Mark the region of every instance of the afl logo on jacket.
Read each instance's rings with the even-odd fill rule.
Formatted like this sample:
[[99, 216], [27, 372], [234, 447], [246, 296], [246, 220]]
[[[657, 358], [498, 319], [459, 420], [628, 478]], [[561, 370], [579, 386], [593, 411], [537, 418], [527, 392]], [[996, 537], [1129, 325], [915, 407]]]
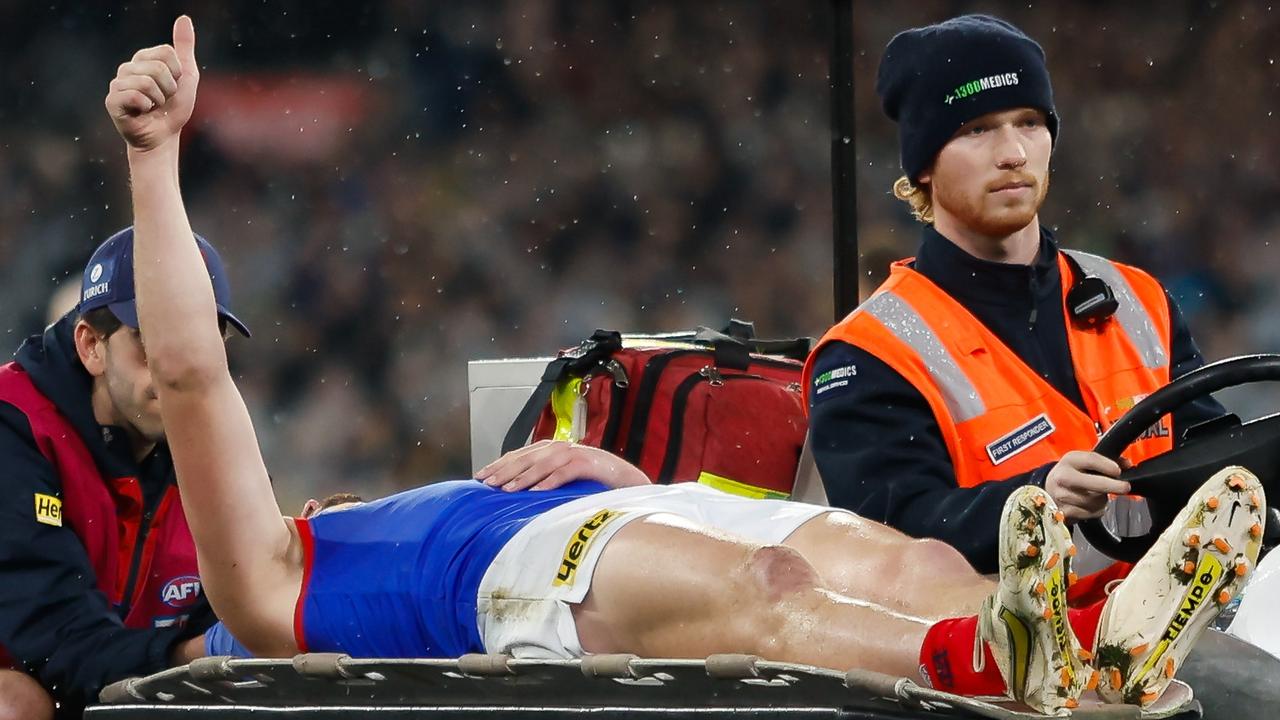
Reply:
[[161, 599], [167, 605], [174, 608], [185, 608], [194, 604], [201, 594], [201, 582], [199, 577], [187, 575], [175, 578], [166, 583], [161, 591]]

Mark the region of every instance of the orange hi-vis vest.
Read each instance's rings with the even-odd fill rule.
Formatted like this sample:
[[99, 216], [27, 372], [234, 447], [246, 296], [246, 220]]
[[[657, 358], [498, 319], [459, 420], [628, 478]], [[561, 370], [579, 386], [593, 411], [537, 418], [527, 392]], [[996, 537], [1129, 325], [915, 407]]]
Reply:
[[[929, 403], [949, 452], [960, 488], [1021, 474], [1058, 460], [1068, 451], [1092, 449], [1100, 434], [1136, 403], [1170, 381], [1171, 327], [1167, 297], [1158, 282], [1143, 271], [1085, 253], [1063, 250], [1058, 258], [1065, 301], [1072, 273], [1062, 253], [1070, 253], [1086, 274], [1099, 277], [1111, 287], [1120, 306], [1113, 316], [1090, 327], [1065, 317], [1072, 362], [1087, 414], [1043, 379], [961, 304], [909, 266], [910, 259], [895, 263], [887, 280], [873, 295], [823, 336], [806, 363], [803, 380], [812, 393], [814, 358], [825, 344], [839, 340], [873, 353], [911, 383]], [[1172, 449], [1171, 418], [1166, 415], [1125, 451], [1124, 456], [1135, 463]]]

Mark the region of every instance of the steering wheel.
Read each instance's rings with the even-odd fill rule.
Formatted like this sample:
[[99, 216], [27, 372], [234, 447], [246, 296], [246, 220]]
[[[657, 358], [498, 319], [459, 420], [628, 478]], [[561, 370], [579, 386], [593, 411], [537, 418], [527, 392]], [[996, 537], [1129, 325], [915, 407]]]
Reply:
[[[1083, 534], [1094, 547], [1115, 559], [1134, 563], [1143, 556], [1182, 508], [1188, 499], [1213, 473], [1228, 465], [1242, 465], [1258, 476], [1269, 496], [1280, 500], [1280, 413], [1243, 423], [1234, 415], [1227, 415], [1186, 429], [1179, 447], [1146, 460], [1122, 473], [1121, 478], [1131, 484], [1133, 494], [1145, 497], [1152, 517], [1152, 529], [1145, 535], [1121, 537], [1106, 528], [1100, 519], [1088, 519], [1078, 524]], [[1103, 434], [1093, 451], [1117, 461], [1124, 450], [1164, 416], [1190, 402], [1218, 390], [1256, 382], [1280, 381], [1280, 354], [1261, 354], [1232, 358], [1209, 364], [1177, 379], [1136, 404]], [[1274, 507], [1268, 511], [1268, 537], [1274, 537], [1280, 520]]]

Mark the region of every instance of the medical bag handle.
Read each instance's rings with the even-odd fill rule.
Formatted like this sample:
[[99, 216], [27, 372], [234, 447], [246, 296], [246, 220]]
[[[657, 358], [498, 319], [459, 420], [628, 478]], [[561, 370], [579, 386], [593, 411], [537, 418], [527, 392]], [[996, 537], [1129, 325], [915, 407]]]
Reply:
[[583, 374], [623, 347], [621, 332], [598, 330], [575, 349], [564, 353], [548, 364], [531, 396], [517, 415], [504, 438], [501, 448], [502, 455], [523, 446], [531, 434], [543, 409], [549, 401], [558, 383], [574, 374]]

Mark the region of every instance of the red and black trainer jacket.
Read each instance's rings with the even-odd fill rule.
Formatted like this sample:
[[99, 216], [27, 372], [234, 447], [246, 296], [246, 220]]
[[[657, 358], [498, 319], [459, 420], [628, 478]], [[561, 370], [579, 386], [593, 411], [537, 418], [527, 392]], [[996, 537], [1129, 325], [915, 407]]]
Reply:
[[94, 419], [90, 398], [92, 380], [77, 358], [72, 337], [74, 312], [22, 344], [14, 361], [0, 367], [0, 566], [0, 667], [7, 662], [33, 673], [61, 704], [59, 716], [75, 716], [110, 681], [164, 670], [173, 644], [201, 633], [214, 620], [201, 592], [194, 544], [183, 513], [168, 448], [162, 442], [139, 463], [123, 430], [101, 425]]

